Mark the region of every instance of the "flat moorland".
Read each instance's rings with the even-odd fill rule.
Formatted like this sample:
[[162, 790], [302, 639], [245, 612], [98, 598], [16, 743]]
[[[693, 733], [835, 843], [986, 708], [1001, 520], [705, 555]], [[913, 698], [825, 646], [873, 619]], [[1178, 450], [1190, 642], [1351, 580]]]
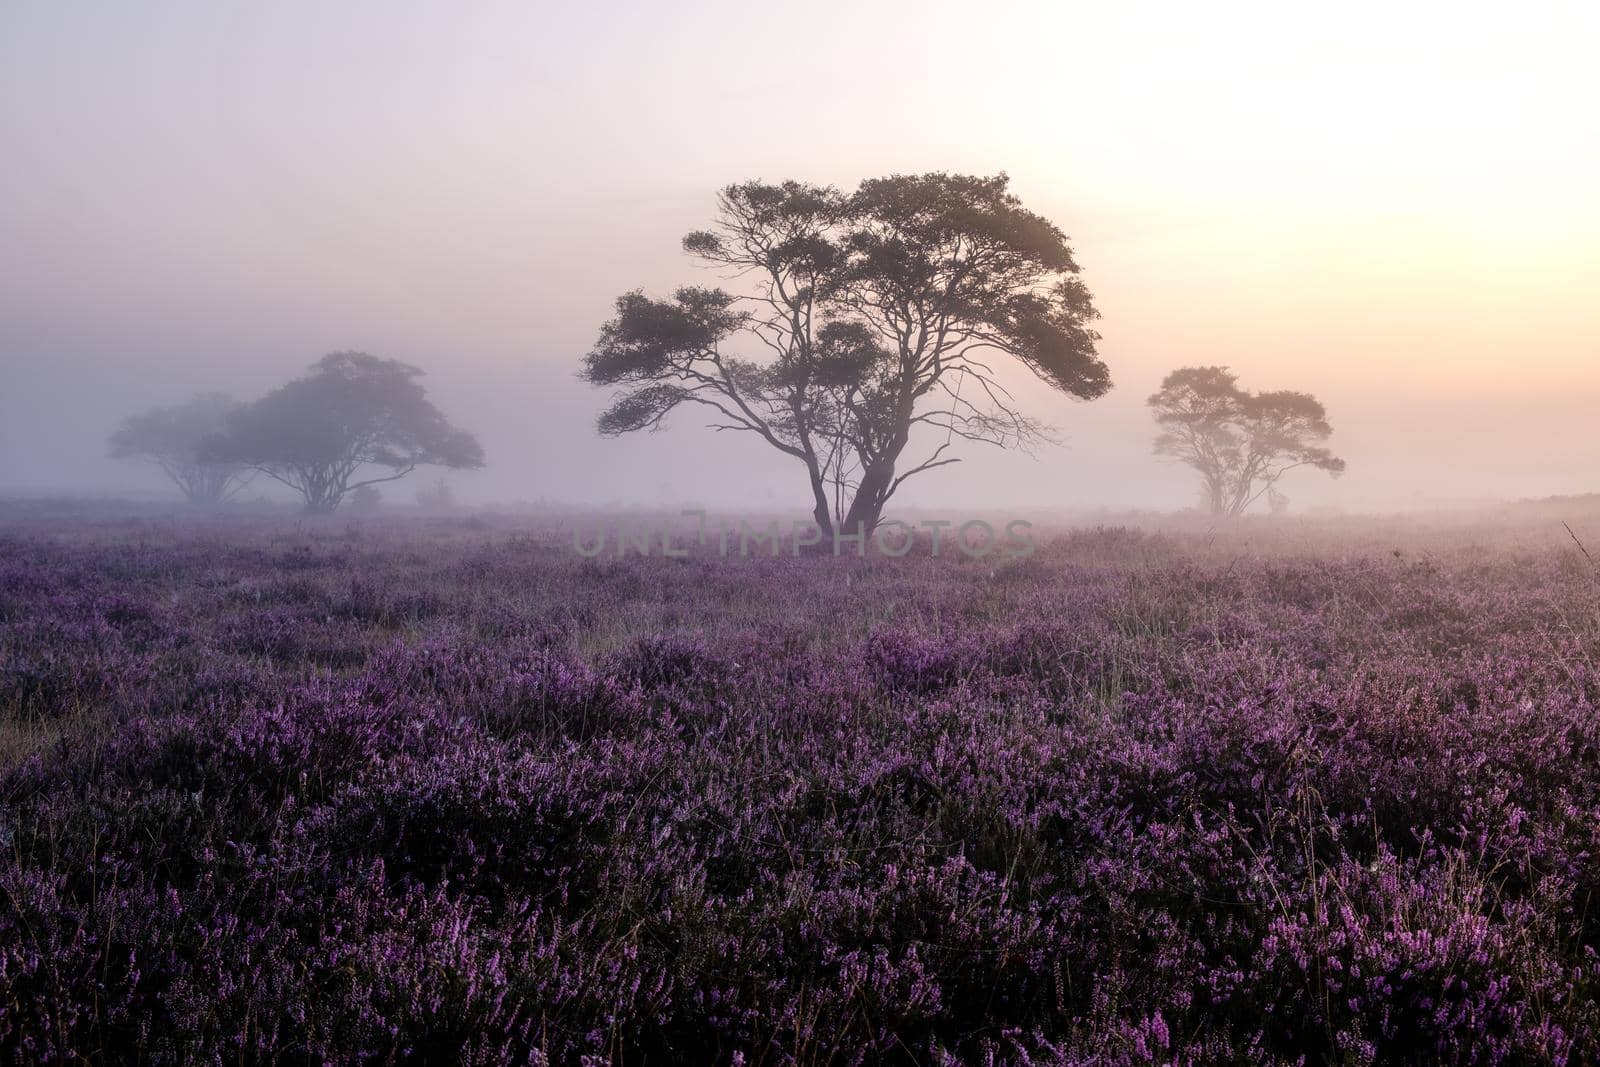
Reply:
[[1057, 532], [1027, 558], [638, 558], [581, 558], [556, 522], [52, 516], [41, 511], [0, 521], [0, 1060], [73, 1062], [1027, 1063], [1096, 1062], [1584, 1063], [1600, 1056], [1600, 577], [1561, 524], [1437, 527], [1281, 522], [1155, 532], [1121, 528]]

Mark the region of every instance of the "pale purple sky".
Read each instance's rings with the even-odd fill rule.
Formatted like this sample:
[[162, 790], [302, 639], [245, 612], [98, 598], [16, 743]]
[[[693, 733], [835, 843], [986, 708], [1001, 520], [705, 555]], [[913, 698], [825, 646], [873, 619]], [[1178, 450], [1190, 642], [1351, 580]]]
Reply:
[[1026, 409], [1059, 427], [1067, 443], [1034, 457], [988, 452], [907, 485], [906, 502], [925, 507], [1180, 507], [1193, 499], [1185, 473], [1152, 457], [1144, 398], [1175, 365], [1227, 362], [1250, 387], [1307, 389], [1326, 401], [1350, 473], [1338, 483], [1310, 473], [1285, 486], [1298, 506], [1386, 507], [1418, 498], [1536, 495], [1600, 489], [1600, 141], [1594, 135], [1600, 19], [1583, 4], [815, 3], [811, 4], [11, 3], [0, 19], [0, 490], [159, 488], [158, 476], [105, 459], [104, 437], [124, 412], [218, 388], [248, 399], [334, 349], [359, 348], [421, 364], [440, 406], [483, 438], [490, 468], [454, 479], [465, 497], [603, 503], [777, 506], [805, 498], [798, 466], [678, 416], [666, 432], [609, 442], [590, 428], [606, 397], [574, 374], [617, 293], [703, 279], [676, 242], [708, 221], [718, 186], [752, 177], [834, 182], [931, 169], [1011, 174], [1018, 195], [1068, 231], [1099, 304], [1114, 392], [1090, 405], [1067, 401], [1019, 378]]

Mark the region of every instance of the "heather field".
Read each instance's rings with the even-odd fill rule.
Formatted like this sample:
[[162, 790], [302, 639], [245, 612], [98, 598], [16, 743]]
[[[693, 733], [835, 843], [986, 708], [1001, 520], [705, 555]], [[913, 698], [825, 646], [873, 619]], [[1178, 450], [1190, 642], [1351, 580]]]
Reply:
[[202, 520], [38, 510], [0, 519], [0, 1059], [6, 1062], [941, 1063], [1588, 1063], [1600, 1049], [1600, 573], [1556, 520], [1414, 524], [1256, 520], [1214, 528], [1058, 530], [1029, 558], [580, 558], [554, 519]]

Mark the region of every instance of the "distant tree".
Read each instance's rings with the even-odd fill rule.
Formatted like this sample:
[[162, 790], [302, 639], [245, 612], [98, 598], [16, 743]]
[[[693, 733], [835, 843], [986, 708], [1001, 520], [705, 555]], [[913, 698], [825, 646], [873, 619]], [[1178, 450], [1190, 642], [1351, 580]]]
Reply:
[[241, 406], [223, 393], [203, 393], [180, 405], [159, 407], [126, 418], [109, 438], [110, 452], [114, 458], [154, 462], [181, 491], [192, 506], [214, 506], [228, 500], [248, 482], [252, 472], [243, 463], [216, 461], [202, 454], [205, 442], [222, 430], [229, 415]]
[[[750, 433], [806, 466], [815, 520], [824, 531], [874, 529], [894, 491], [916, 474], [959, 461], [947, 453], [958, 440], [1022, 448], [1048, 438], [1048, 429], [1020, 413], [997, 375], [994, 357], [1010, 357], [1067, 396], [1092, 400], [1110, 387], [1107, 369], [1096, 355], [1095, 310], [1063, 232], [1011, 195], [1005, 175], [989, 178], [934, 173], [866, 180], [851, 194], [799, 182], [739, 184], [722, 190], [715, 226], [684, 238], [685, 251], [747, 283], [743, 293], [691, 286], [662, 301], [634, 291], [619, 299], [581, 373], [591, 384], [625, 386], [598, 420], [606, 436], [660, 427], [669, 412], [686, 403], [707, 408], [713, 429]], [[904, 455], [917, 432], [928, 450], [907, 462]]]
[[425, 511], [441, 513], [454, 510], [456, 502], [454, 491], [444, 479], [437, 479], [430, 485], [419, 488], [415, 494], [415, 501], [418, 508]]
[[1161, 389], [1147, 400], [1161, 429], [1155, 443], [1155, 453], [1180, 460], [1200, 472], [1205, 502], [1213, 515], [1240, 515], [1292, 469], [1309, 466], [1340, 476], [1347, 464], [1320, 444], [1332, 434], [1323, 405], [1309, 394], [1287, 391], [1252, 393], [1238, 387], [1236, 376], [1225, 367], [1203, 366], [1177, 369], [1164, 378]]
[[[422, 464], [474, 469], [483, 465], [483, 451], [472, 435], [451, 425], [427, 398], [418, 379], [424, 373], [415, 366], [358, 352], [337, 352], [318, 361], [307, 375], [292, 381], [229, 417], [225, 431], [208, 442], [209, 457], [247, 465], [300, 492], [310, 513], [332, 513], [347, 494], [364, 486], [400, 479]], [[386, 473], [361, 477], [375, 469]]]
[[367, 484], [358, 487], [351, 491], [348, 502], [351, 510], [360, 514], [374, 514], [382, 507], [382, 493], [375, 485]]

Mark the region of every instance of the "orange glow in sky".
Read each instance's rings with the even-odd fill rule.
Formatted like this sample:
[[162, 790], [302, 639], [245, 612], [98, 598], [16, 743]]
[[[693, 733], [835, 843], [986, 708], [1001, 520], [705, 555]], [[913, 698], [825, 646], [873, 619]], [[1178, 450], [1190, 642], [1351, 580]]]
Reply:
[[[1590, 4], [815, 3], [803, 9], [729, 2], [672, 5], [484, 4], [63, 5], [30, 1], [7, 6], [0, 65], [0, 359], [3, 468], [14, 485], [104, 485], [123, 475], [59, 416], [86, 379], [104, 387], [78, 424], [203, 388], [250, 395], [333, 348], [360, 347], [422, 363], [441, 402], [480, 428], [492, 465], [473, 483], [482, 495], [591, 502], [764, 496], [789, 471], [763, 456], [722, 463], [723, 446], [686, 419], [648, 439], [600, 443], [587, 428], [605, 398], [574, 381], [574, 369], [617, 293], [700, 280], [676, 239], [709, 219], [717, 186], [752, 177], [837, 182], [928, 168], [1012, 175], [1015, 192], [1070, 233], [1099, 304], [1114, 392], [1084, 406], [1019, 381], [1031, 412], [1061, 427], [1068, 445], [1039, 458], [984, 454], [918, 486], [916, 500], [1162, 507], [1186, 504], [1187, 478], [1150, 457], [1144, 398], [1175, 365], [1226, 362], [1253, 388], [1306, 388], [1326, 401], [1350, 475], [1290, 488], [1297, 501], [1361, 507], [1434, 499], [1600, 490], [1600, 144], [1593, 115], [1600, 100], [1600, 13]], [[553, 468], [542, 459], [582, 438], [582, 459]]]

